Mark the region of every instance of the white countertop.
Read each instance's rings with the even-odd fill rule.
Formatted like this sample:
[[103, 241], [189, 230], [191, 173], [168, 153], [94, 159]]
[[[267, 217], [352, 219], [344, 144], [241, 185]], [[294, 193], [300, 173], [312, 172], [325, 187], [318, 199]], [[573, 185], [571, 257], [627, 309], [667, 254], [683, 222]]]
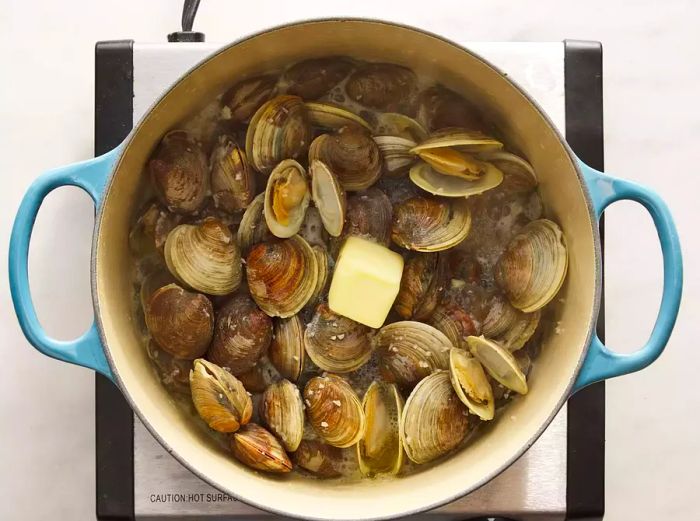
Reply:
[[[697, 161], [700, 126], [698, 103], [700, 33], [696, 29], [700, 6], [689, 1], [664, 2], [663, 7], [639, 2], [569, 2], [433, 1], [427, 3], [355, 1], [351, 3], [257, 1], [250, 4], [220, 0], [203, 0], [195, 26], [212, 41], [225, 41], [268, 26], [306, 17], [342, 15], [379, 17], [416, 25], [458, 40], [554, 41], [569, 38], [600, 40], [604, 46], [606, 164], [608, 172], [645, 183], [659, 192], [672, 208], [681, 234], [686, 266], [685, 294], [678, 325], [666, 352], [652, 368], [608, 383], [606, 478], [607, 519], [643, 521], [678, 515], [688, 519], [700, 516], [696, 498], [700, 457], [700, 391], [695, 383], [700, 362], [700, 280], [694, 268], [700, 264], [700, 168]], [[9, 0], [0, 9], [0, 61], [4, 67], [0, 83], [0, 171], [4, 172], [0, 201], [0, 254], [5, 259], [13, 215], [30, 180], [48, 168], [91, 157], [93, 144], [94, 42], [122, 38], [157, 42], [179, 27], [181, 2], [124, 0], [55, 2]], [[18, 520], [51, 519], [81, 520], [94, 518], [94, 417], [93, 376], [89, 371], [50, 360], [31, 349], [16, 324], [3, 271], [0, 310], [3, 360], [0, 376], [0, 519]], [[32, 248], [30, 275], [39, 315], [48, 332], [60, 338], [74, 338], [90, 324], [89, 257], [93, 209], [88, 198], [76, 189], [63, 189], [49, 196], [38, 218]], [[657, 310], [661, 286], [661, 260], [650, 218], [633, 203], [620, 203], [607, 211], [606, 264], [607, 343], [629, 352], [646, 340]]]

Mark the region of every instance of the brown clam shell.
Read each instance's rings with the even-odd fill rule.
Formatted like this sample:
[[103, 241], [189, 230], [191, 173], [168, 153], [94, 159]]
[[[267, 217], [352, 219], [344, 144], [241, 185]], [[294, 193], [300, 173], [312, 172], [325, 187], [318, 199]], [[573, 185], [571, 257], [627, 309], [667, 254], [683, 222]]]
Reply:
[[341, 473], [339, 469], [341, 465], [343, 456], [341, 449], [324, 443], [318, 440], [310, 440], [304, 439], [292, 456], [294, 463], [303, 469], [321, 478], [329, 479], [340, 477]]
[[446, 259], [440, 253], [430, 253], [422, 254], [418, 253], [409, 258], [404, 267], [400, 288], [394, 306], [395, 311], [404, 319], [411, 319], [422, 321], [428, 318], [435, 308], [444, 289]]
[[354, 72], [348, 79], [345, 88], [347, 95], [354, 101], [368, 107], [388, 112], [403, 112], [409, 104], [417, 89], [417, 79], [414, 73], [409, 69], [398, 65], [385, 63], [368, 63]]
[[219, 143], [213, 151], [210, 159], [211, 171], [211, 183], [212, 195], [216, 208], [229, 212], [245, 209], [251, 202], [256, 190], [255, 183], [255, 173], [249, 165], [244, 151], [229, 136], [223, 135], [219, 139]]
[[276, 76], [266, 75], [262, 75], [244, 80], [236, 84], [223, 94], [221, 101], [225, 111], [228, 110], [231, 120], [235, 122], [243, 122], [248, 120], [260, 106], [271, 98], [274, 92], [277, 81]]
[[435, 85], [422, 92], [418, 97], [418, 119], [427, 127], [430, 132], [447, 127], [462, 127], [472, 130], [482, 130], [486, 127], [478, 110], [463, 97], [452, 91], [440, 85]]
[[282, 77], [282, 81], [287, 83], [287, 93], [299, 96], [307, 101], [314, 100], [323, 96], [346, 77], [353, 68], [353, 64], [345, 58], [332, 56], [326, 57], [309, 59], [296, 63], [286, 70]]
[[292, 471], [292, 464], [280, 443], [269, 431], [254, 423], [249, 423], [237, 431], [231, 438], [231, 449], [234, 456], [242, 463], [254, 469], [275, 473], [284, 473]]

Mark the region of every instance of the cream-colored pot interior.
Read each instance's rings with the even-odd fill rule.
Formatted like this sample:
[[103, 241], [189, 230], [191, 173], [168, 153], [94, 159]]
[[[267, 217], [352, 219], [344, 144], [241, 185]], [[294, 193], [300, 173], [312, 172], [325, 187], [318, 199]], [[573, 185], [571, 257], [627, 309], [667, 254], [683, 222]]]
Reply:
[[[275, 29], [234, 44], [202, 63], [178, 82], [151, 110], [132, 135], [112, 178], [99, 215], [94, 260], [95, 300], [104, 343], [114, 374], [135, 411], [154, 434], [178, 459], [211, 484], [253, 505], [287, 515], [323, 519], [351, 519], [399, 516], [437, 506], [477, 488], [519, 457], [535, 440], [565, 401], [586, 349], [597, 306], [599, 287], [598, 240], [585, 194], [571, 155], [551, 125], [534, 104], [496, 69], [458, 46], [437, 37], [408, 28], [378, 22], [349, 20], [333, 20], [302, 23]], [[488, 427], [465, 449], [446, 460], [407, 477], [346, 484], [290, 476], [282, 479], [249, 470], [236, 462], [177, 407], [155, 377], [142, 344], [132, 312], [133, 291], [127, 238], [130, 220], [145, 182], [141, 169], [162, 135], [237, 80], [307, 58], [332, 54], [345, 54], [365, 59], [401, 63], [430, 76], [477, 102], [494, 118], [512, 144], [524, 152], [537, 170], [547, 213], [562, 225], [571, 254], [568, 278], [556, 302], [555, 320], [560, 320], [560, 334], [549, 334], [530, 378], [530, 393], [512, 402], [505, 416]]]

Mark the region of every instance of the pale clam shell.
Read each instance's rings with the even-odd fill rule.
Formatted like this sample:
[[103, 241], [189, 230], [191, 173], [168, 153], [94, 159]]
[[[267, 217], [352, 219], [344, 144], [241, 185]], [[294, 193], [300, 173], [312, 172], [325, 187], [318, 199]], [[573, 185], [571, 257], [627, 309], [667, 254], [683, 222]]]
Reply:
[[291, 452], [296, 451], [301, 441], [304, 431], [304, 407], [299, 389], [289, 380], [284, 379], [270, 385], [263, 393], [260, 405], [260, 413], [265, 423], [273, 434], [278, 438], [286, 450]]

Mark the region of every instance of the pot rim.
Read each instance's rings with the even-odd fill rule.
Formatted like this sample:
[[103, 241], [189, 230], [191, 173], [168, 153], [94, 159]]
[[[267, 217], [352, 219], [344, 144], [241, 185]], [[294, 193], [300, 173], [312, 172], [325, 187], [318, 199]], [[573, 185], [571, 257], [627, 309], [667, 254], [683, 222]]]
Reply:
[[[218, 49], [185, 71], [155, 100], [119, 146], [120, 151], [105, 185], [102, 200], [96, 215], [91, 254], [91, 284], [93, 304], [98, 333], [115, 382], [132, 409], [150, 433], [184, 467], [204, 481], [242, 502], [264, 511], [283, 516], [301, 518], [295, 514], [241, 497], [232, 489], [214, 482], [205, 474], [199, 471], [169, 445], [141, 412], [122, 380], [116, 367], [103, 329], [97, 285], [96, 268], [98, 239], [102, 222], [104, 205], [111, 189], [115, 174], [119, 169], [123, 156], [148, 115], [152, 113], [159, 103], [187, 77], [206, 63], [235, 46], [262, 35], [291, 27], [333, 22], [362, 22], [397, 27], [435, 38], [468, 54], [490, 68], [526, 99], [554, 133], [568, 155], [582, 189], [590, 219], [594, 251], [594, 276], [595, 282], [592, 313], [588, 320], [587, 335], [578, 361], [564, 392], [544, 422], [516, 453], [501, 466], [488, 473], [472, 488], [427, 504], [420, 508], [398, 512], [393, 514], [363, 518], [368, 521], [391, 519], [417, 514], [443, 506], [459, 499], [480, 488], [500, 474], [521, 457], [539, 438], [551, 423], [569, 397], [590, 347], [599, 313], [602, 291], [602, 269], [600, 235], [597, 218], [590, 193], [581, 169], [581, 162], [575, 154], [564, 137], [538, 102], [505, 72], [477, 53], [441, 35], [406, 24], [373, 18], [357, 17], [324, 17], [302, 19], [260, 30], [234, 40]], [[302, 518], [321, 521], [327, 518], [312, 514]]]

